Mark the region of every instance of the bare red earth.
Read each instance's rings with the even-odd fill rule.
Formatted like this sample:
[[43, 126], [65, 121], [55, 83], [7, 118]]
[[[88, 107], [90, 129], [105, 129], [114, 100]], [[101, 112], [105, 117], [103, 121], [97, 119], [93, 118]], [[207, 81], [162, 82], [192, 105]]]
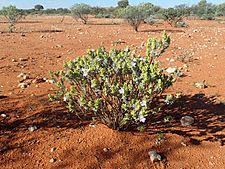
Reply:
[[[225, 169], [225, 111], [225, 25], [215, 21], [208, 21], [190, 20], [188, 28], [172, 28], [165, 24], [156, 26], [142, 25], [137, 33], [121, 20], [91, 19], [88, 25], [82, 25], [68, 17], [61, 23], [62, 17], [29, 17], [16, 25], [16, 33], [5, 33], [7, 29], [7, 23], [1, 23], [0, 31], [4, 32], [0, 34], [0, 115], [5, 113], [6, 117], [0, 117], [0, 168], [5, 169], [63, 169], [93, 169], [97, 168], [108, 169], [146, 169], [150, 168], [187, 169]], [[51, 83], [44, 82], [43, 78], [49, 79], [49, 71], [62, 69], [64, 62], [84, 54], [88, 48], [96, 48], [103, 45], [108, 49], [130, 46], [134, 49], [136, 53], [144, 54], [144, 42], [150, 37], [159, 37], [162, 30], [166, 30], [172, 38], [172, 43], [170, 47], [160, 60], [165, 67], [174, 66], [180, 67], [185, 76], [178, 78], [176, 84], [167, 92], [183, 92], [183, 97], [176, 105], [165, 110], [155, 117], [143, 133], [114, 131], [99, 123], [91, 125], [87, 122], [81, 122], [76, 117], [61, 106], [48, 100], [48, 93], [53, 93], [54, 87]], [[156, 150], [162, 155], [163, 161], [152, 164], [148, 155], [148, 150]], [[189, 127], [180, 126], [180, 118], [185, 115], [192, 115], [195, 119], [195, 123]], [[25, 81], [31, 83], [25, 90], [17, 86], [23, 78], [17, 76], [22, 73], [29, 75]], [[193, 87], [195, 82], [204, 80], [207, 84], [208, 88], [200, 89]], [[162, 119], [170, 114], [174, 118], [170, 123], [164, 123]], [[160, 137], [159, 132], [164, 133], [164, 138], [156, 145], [156, 140]], [[30, 132], [27, 127], [37, 125], [37, 130]], [[53, 163], [49, 161], [53, 158]]]

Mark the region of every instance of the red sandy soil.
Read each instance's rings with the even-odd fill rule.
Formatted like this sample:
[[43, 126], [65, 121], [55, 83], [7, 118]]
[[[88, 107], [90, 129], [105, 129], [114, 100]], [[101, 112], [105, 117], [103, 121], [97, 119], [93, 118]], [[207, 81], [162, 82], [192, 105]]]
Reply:
[[[150, 168], [187, 169], [225, 169], [225, 122], [225, 25], [215, 21], [208, 21], [190, 20], [188, 28], [172, 28], [166, 24], [154, 26], [142, 25], [137, 33], [133, 31], [131, 27], [121, 20], [91, 19], [88, 25], [82, 25], [68, 17], [61, 23], [62, 17], [29, 17], [16, 25], [16, 33], [5, 33], [8, 24], [1, 22], [0, 27], [0, 52], [0, 114], [6, 114], [7, 117], [0, 117], [0, 168], [5, 169], [98, 169], [146, 169]], [[176, 105], [165, 110], [155, 117], [143, 133], [114, 131], [101, 124], [93, 122], [80, 122], [75, 115], [70, 113], [59, 104], [50, 102], [47, 95], [53, 92], [54, 88], [52, 84], [42, 81], [42, 78], [49, 79], [49, 71], [62, 69], [64, 62], [84, 54], [88, 48], [96, 48], [103, 45], [108, 49], [130, 46], [138, 53], [144, 54], [143, 43], [150, 37], [159, 37], [164, 29], [169, 33], [172, 39], [172, 43], [166, 53], [162, 56], [161, 61], [165, 67], [174, 66], [182, 67], [185, 76], [178, 78], [174, 86], [167, 92], [183, 92], [183, 97]], [[192, 126], [184, 127], [180, 125], [180, 118], [185, 115], [190, 115], [195, 118], [195, 122]], [[163, 161], [152, 163], [148, 155], [148, 150], [156, 150], [162, 155]], [[29, 78], [25, 80], [32, 83], [25, 90], [17, 86], [22, 77], [16, 77], [21, 73], [26, 73]], [[193, 83], [205, 80], [208, 86], [204, 89], [195, 88]], [[170, 114], [173, 118], [172, 123], [165, 123], [161, 120]], [[37, 130], [30, 132], [27, 127], [37, 125]], [[163, 139], [157, 144], [157, 140], [160, 136], [159, 132], [163, 133]], [[116, 46], [115, 41], [124, 41]], [[52, 158], [56, 159], [53, 163], [49, 162]], [[180, 62], [183, 55], [184, 61]]]

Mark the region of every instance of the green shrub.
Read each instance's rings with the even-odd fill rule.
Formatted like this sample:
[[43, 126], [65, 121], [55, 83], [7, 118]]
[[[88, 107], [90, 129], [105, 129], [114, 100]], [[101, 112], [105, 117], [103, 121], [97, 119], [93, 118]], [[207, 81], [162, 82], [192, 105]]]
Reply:
[[96, 18], [111, 18], [111, 14], [105, 13], [100, 13], [96, 15]]
[[16, 8], [16, 6], [11, 5], [7, 7], [3, 7], [1, 12], [2, 12], [3, 15], [7, 20], [9, 24], [9, 27], [8, 28], [10, 33], [12, 33], [15, 28], [15, 24], [21, 19], [23, 15], [21, 11]]
[[175, 27], [188, 27], [188, 24], [187, 23], [183, 21], [180, 21], [176, 23]]
[[87, 24], [88, 16], [91, 12], [91, 7], [89, 5], [82, 3], [80, 4], [76, 4], [71, 7], [71, 13], [74, 18], [78, 20], [78, 19], [82, 19], [81, 20], [83, 24]]
[[138, 31], [138, 28], [142, 22], [143, 22], [145, 18], [145, 14], [144, 13], [139, 6], [129, 6], [125, 8], [124, 11], [124, 17], [128, 22], [129, 25], [132, 26], [135, 31]]
[[158, 19], [153, 16], [151, 16], [147, 17], [145, 20], [144, 18], [144, 22], [150, 25], [153, 25], [161, 22], [163, 20]]
[[122, 50], [112, 49], [109, 53], [102, 47], [96, 50], [89, 50], [84, 57], [79, 57], [66, 63], [63, 70], [51, 74], [52, 76], [52, 81], [58, 88], [57, 92], [53, 95], [49, 95], [52, 100], [60, 100], [65, 103], [70, 111], [76, 113], [77, 116], [81, 118], [89, 117], [97, 119], [112, 129], [121, 130], [125, 130], [133, 126], [139, 127], [149, 120], [156, 113], [157, 113], [161, 106], [165, 104], [160, 96], [164, 91], [164, 90], [172, 85], [175, 80], [172, 76], [166, 75], [155, 59], [157, 57], [169, 46], [170, 39], [165, 32], [161, 40], [153, 39], [149, 39], [146, 45], [147, 49], [145, 57], [133, 55], [131, 50], [127, 48]]
[[171, 8], [167, 8], [169, 9], [163, 10], [163, 13], [162, 13], [165, 21], [166, 20], [170, 25], [175, 27], [177, 22], [181, 22], [183, 19], [183, 15], [181, 11], [177, 9]]
[[127, 0], [119, 0], [117, 4], [119, 8], [125, 8], [129, 5], [129, 1]]
[[214, 20], [215, 19], [214, 15], [210, 14], [204, 14], [199, 18], [202, 20]]

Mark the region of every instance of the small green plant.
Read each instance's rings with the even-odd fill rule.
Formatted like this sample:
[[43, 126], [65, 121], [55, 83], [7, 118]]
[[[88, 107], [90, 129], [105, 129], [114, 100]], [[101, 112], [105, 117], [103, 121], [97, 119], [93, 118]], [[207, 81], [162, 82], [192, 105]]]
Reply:
[[163, 141], [165, 140], [165, 134], [161, 132], [160, 132], [158, 133], [157, 134], [157, 138], [155, 140], [156, 145], [160, 145], [162, 142]]
[[102, 47], [96, 50], [88, 50], [87, 55], [82, 57], [79, 57], [64, 64], [64, 70], [51, 73], [52, 77], [52, 82], [58, 87], [58, 91], [54, 95], [50, 95], [51, 100], [59, 100], [65, 103], [70, 111], [76, 113], [78, 117], [82, 118], [86, 117], [95, 118], [113, 129], [120, 130], [125, 130], [133, 126], [139, 127], [146, 123], [156, 113], [158, 109], [166, 103], [162, 101], [161, 96], [165, 89], [171, 86], [175, 80], [172, 76], [166, 75], [155, 59], [157, 57], [169, 46], [170, 41], [170, 37], [164, 32], [162, 39], [158, 39], [152, 38], [147, 41], [147, 51], [145, 57], [132, 54], [132, 51], [128, 48], [121, 50], [113, 49], [109, 52], [106, 51], [104, 47]]
[[8, 28], [10, 33], [12, 33], [15, 28], [15, 24], [21, 19], [23, 15], [22, 14], [16, 7], [16, 6], [11, 5], [7, 7], [3, 7], [1, 12], [2, 12], [3, 15], [7, 20], [9, 24], [9, 27]]

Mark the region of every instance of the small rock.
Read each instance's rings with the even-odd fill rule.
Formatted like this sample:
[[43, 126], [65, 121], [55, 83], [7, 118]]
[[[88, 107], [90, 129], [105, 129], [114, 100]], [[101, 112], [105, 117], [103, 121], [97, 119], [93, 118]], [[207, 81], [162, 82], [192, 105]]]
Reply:
[[5, 114], [1, 114], [1, 117], [6, 118], [8, 116]]
[[41, 35], [40, 38], [44, 38], [44, 35]]
[[52, 163], [56, 162], [56, 159], [55, 158], [51, 158], [49, 162]]
[[91, 127], [95, 128], [96, 126], [93, 124], [89, 124], [89, 127]]
[[36, 84], [40, 83], [44, 83], [46, 81], [42, 78], [37, 78], [33, 80], [32, 83]]
[[107, 152], [111, 149], [107, 148], [103, 148], [104, 153], [105, 152]]
[[24, 75], [24, 73], [20, 73], [17, 77], [23, 77]]
[[187, 143], [182, 141], [181, 144], [182, 145], [186, 147], [187, 145]]
[[14, 59], [12, 59], [12, 62], [16, 62], [16, 60]]
[[149, 151], [148, 154], [150, 157], [151, 162], [154, 163], [156, 161], [161, 161], [162, 157], [161, 159], [161, 155], [160, 155], [155, 151]]
[[27, 129], [31, 132], [32, 132], [36, 130], [37, 130], [37, 126], [32, 126]]
[[170, 74], [172, 74], [178, 69], [170, 67], [166, 69], [166, 72]]
[[55, 48], [62, 48], [64, 46], [59, 44], [55, 46], [57, 47]]
[[24, 75], [23, 78], [25, 80], [29, 79], [29, 76], [28, 75]]
[[207, 86], [205, 82], [206, 81], [201, 81], [199, 82], [195, 82], [194, 85], [196, 88], [202, 89], [207, 88]]
[[28, 61], [28, 59], [26, 58], [19, 58], [20, 61]]
[[190, 116], [185, 116], [183, 117], [182, 117], [180, 121], [182, 126], [189, 126], [193, 124], [194, 122], [194, 118]]
[[27, 88], [27, 84], [25, 83], [19, 83], [18, 86], [19, 87], [23, 89]]
[[53, 152], [57, 149], [54, 147], [52, 148], [51, 148], [50, 152]]

